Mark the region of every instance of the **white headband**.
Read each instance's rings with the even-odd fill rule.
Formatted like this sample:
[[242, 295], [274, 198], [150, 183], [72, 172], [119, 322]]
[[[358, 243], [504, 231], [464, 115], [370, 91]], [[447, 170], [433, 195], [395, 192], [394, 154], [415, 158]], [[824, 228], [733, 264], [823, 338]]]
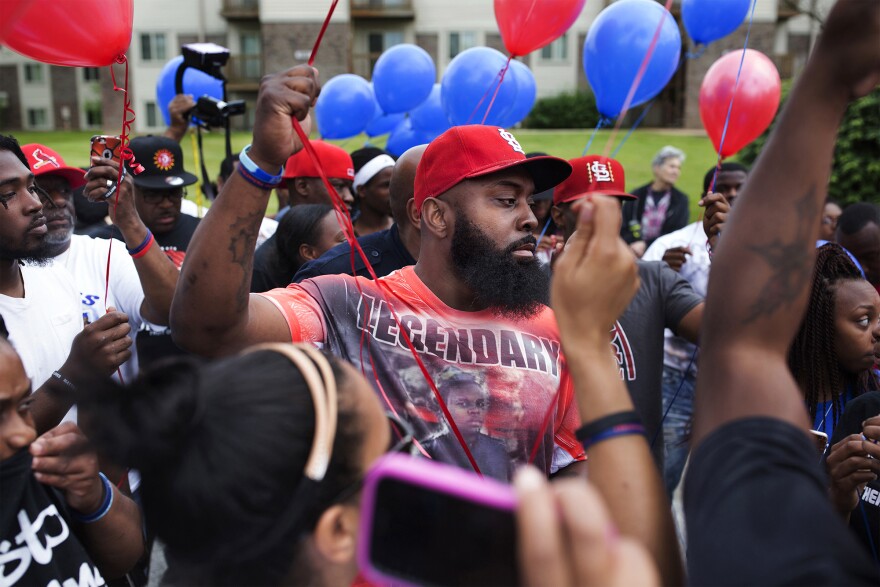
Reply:
[[396, 164], [393, 158], [385, 154], [381, 154], [366, 163], [354, 176], [353, 188], [355, 192], [360, 185], [368, 183], [374, 176], [387, 167], [392, 167]]

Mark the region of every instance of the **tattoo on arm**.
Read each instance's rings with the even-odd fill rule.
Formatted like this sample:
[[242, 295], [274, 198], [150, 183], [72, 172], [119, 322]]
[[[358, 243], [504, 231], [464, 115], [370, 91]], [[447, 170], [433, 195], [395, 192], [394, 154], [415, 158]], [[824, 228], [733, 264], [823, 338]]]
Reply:
[[247, 307], [251, 273], [253, 265], [254, 255], [259, 227], [259, 219], [263, 217], [261, 212], [255, 212], [239, 218], [229, 226], [230, 239], [229, 250], [232, 256], [232, 262], [240, 266], [242, 272], [241, 283], [236, 295], [236, 306], [240, 311]]
[[787, 243], [777, 236], [772, 242], [748, 246], [749, 250], [755, 253], [769, 265], [772, 271], [768, 279], [761, 289], [744, 323], [748, 324], [763, 316], [770, 315], [794, 302], [804, 291], [806, 284], [811, 278], [814, 267], [814, 256], [812, 248], [806, 242], [813, 228], [817, 224], [819, 211], [817, 207], [814, 184], [795, 205], [797, 224], [795, 234]]

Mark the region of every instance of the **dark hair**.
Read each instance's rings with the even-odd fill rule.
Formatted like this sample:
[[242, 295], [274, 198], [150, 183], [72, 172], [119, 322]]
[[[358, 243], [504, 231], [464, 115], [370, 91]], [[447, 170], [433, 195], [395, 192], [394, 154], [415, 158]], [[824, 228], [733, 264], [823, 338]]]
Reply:
[[321, 514], [361, 475], [361, 449], [364, 431], [338, 360], [328, 356], [339, 390], [338, 424], [328, 471], [312, 495], [312, 505], [300, 519], [288, 519], [302, 504], [293, 499], [304, 480], [304, 468], [313, 440], [315, 420], [312, 396], [299, 369], [286, 356], [274, 351], [262, 350], [205, 364], [189, 357], [176, 359], [142, 375], [128, 390], [108, 382], [92, 385], [92, 392], [79, 403], [90, 425], [89, 435], [101, 454], [120, 464], [140, 471], [145, 524], [167, 547], [170, 577], [181, 584], [247, 585], [277, 585], [290, 574], [303, 537], [313, 530]]
[[239, 161], [239, 154], [234, 154], [224, 158], [220, 165], [220, 169], [219, 176], [225, 181], [229, 179], [232, 174], [234, 170], [234, 164]]
[[324, 218], [333, 211], [332, 206], [325, 204], [304, 204], [291, 207], [281, 220], [275, 234], [276, 251], [285, 270], [292, 277], [305, 261], [299, 254], [299, 249], [302, 244], [314, 245], [319, 237], [319, 227]]
[[355, 172], [357, 172], [372, 160], [381, 155], [387, 155], [396, 160], [396, 157], [395, 157], [385, 150], [374, 147], [363, 147], [363, 148], [353, 151], [351, 155]]
[[704, 177], [703, 186], [703, 192], [704, 196], [708, 191], [711, 185], [717, 169], [717, 173], [736, 171], [741, 171], [748, 174], [748, 168], [741, 164], [734, 162], [724, 162], [718, 167], [714, 166], [708, 170]]
[[841, 397], [848, 388], [858, 395], [874, 386], [874, 375], [870, 369], [860, 374], [847, 373], [842, 370], [836, 358], [835, 337], [835, 310], [836, 288], [841, 282], [850, 280], [865, 281], [861, 273], [842, 247], [833, 242], [819, 247], [807, 312], [788, 354], [789, 368], [803, 393], [811, 418], [815, 419], [821, 398], [828, 393], [832, 401], [833, 411], [832, 421], [835, 426], [839, 415], [839, 403]]
[[845, 208], [838, 220], [837, 228], [842, 234], [851, 235], [857, 233], [867, 225], [873, 223], [880, 226], [880, 206], [870, 203], [861, 202], [850, 205]]
[[0, 338], [4, 339], [8, 339], [9, 335], [8, 329], [5, 323], [5, 319], [0, 314]]
[[0, 151], [10, 151], [22, 162], [24, 166], [30, 170], [30, 165], [16, 138], [11, 135], [4, 135], [0, 134]]

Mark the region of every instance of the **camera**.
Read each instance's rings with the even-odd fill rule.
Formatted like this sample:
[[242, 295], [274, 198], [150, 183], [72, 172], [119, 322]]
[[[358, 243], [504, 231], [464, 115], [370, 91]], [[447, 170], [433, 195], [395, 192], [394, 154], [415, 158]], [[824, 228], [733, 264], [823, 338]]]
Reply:
[[198, 98], [195, 106], [189, 113], [195, 120], [199, 124], [204, 127], [224, 127], [230, 116], [243, 115], [245, 111], [245, 100], [236, 100], [227, 102], [205, 95]]
[[223, 47], [213, 43], [193, 43], [181, 46], [181, 51], [183, 58], [183, 62], [186, 67], [197, 69], [219, 79], [223, 79], [221, 68], [228, 62], [229, 56], [229, 50]]

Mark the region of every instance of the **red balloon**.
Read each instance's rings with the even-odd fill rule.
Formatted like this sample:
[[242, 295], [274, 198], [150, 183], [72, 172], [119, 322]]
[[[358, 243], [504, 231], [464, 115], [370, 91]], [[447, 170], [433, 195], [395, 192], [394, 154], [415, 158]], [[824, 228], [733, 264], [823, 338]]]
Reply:
[[[763, 133], [774, 119], [779, 107], [781, 92], [781, 80], [777, 69], [770, 59], [756, 50], [747, 49], [732, 109], [726, 136], [720, 153], [723, 158], [733, 155]], [[708, 71], [701, 86], [699, 102], [702, 123], [718, 152], [742, 56], [741, 51], [733, 51], [717, 60]]]
[[[0, 41], [14, 51], [38, 61], [56, 65], [91, 67], [99, 67], [111, 65], [118, 56], [125, 53], [131, 41], [133, 18], [133, 0], [13, 0], [10, 14], [17, 15], [15, 22], [5, 24], [0, 31], [4, 36]], [[4, 0], [4, 9], [10, 3]]]
[[495, 15], [505, 47], [512, 56], [523, 56], [552, 42], [568, 30], [580, 14], [587, 0], [494, 0]]

